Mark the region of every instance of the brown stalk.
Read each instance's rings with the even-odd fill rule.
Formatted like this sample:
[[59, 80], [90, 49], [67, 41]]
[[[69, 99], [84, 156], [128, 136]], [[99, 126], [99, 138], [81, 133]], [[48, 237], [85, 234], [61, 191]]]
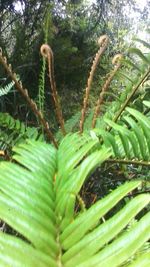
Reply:
[[131, 159], [131, 160], [122, 159], [110, 159], [106, 160], [106, 162], [110, 163], [114, 163], [118, 164], [116, 163], [125, 164], [130, 164], [137, 165], [146, 166], [150, 166], [150, 161], [146, 162], [148, 161], [136, 160], [132, 159], [134, 160]]
[[100, 112], [101, 106], [104, 100], [104, 95], [110, 85], [111, 81], [113, 80], [114, 76], [120, 67], [121, 66], [121, 62], [122, 56], [121, 54], [117, 54], [117, 56], [116, 54], [112, 61], [112, 64], [115, 65], [114, 69], [110, 74], [108, 78], [105, 82], [103, 86], [98, 100], [96, 106], [95, 111], [93, 117], [92, 124], [92, 128], [95, 128], [97, 118]]
[[40, 51], [42, 56], [46, 58], [48, 63], [48, 67], [50, 83], [52, 92], [52, 96], [53, 96], [54, 103], [56, 110], [55, 110], [58, 121], [60, 125], [61, 130], [64, 136], [65, 135], [66, 135], [65, 127], [64, 126], [64, 121], [61, 106], [59, 100], [57, 91], [56, 86], [54, 74], [54, 59], [52, 50], [49, 45], [45, 44], [44, 43], [41, 47]]
[[100, 37], [98, 43], [100, 46], [100, 48], [96, 54], [96, 55], [93, 61], [91, 69], [87, 83], [87, 86], [85, 90], [85, 96], [83, 102], [83, 107], [81, 112], [80, 127], [80, 133], [84, 132], [83, 131], [83, 129], [85, 118], [87, 108], [89, 97], [91, 87], [94, 75], [96, 69], [101, 57], [105, 50], [108, 44], [109, 39], [107, 35], [104, 35]]
[[42, 114], [38, 109], [36, 103], [30, 98], [28, 94], [28, 90], [24, 88], [23, 87], [21, 82], [16, 80], [16, 73], [13, 73], [10, 65], [7, 64], [7, 60], [6, 57], [3, 57], [1, 48], [0, 51], [0, 61], [4, 67], [8, 74], [14, 82], [17, 90], [19, 91], [26, 100], [29, 106], [35, 115], [36, 115], [43, 126], [48, 137], [53, 143], [56, 148], [58, 147], [57, 143], [50, 129], [49, 130], [49, 125], [47, 121], [44, 118]]

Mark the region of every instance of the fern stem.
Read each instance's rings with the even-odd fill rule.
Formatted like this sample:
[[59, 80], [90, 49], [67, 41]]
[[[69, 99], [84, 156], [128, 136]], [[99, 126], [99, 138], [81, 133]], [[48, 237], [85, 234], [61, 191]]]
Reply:
[[44, 58], [43, 57], [42, 63], [42, 67], [39, 80], [39, 90], [38, 94], [39, 108], [42, 113], [43, 115], [44, 113], [44, 97], [45, 99], [44, 95], [45, 81], [46, 62]]
[[146, 166], [150, 166], [150, 161], [135, 160], [133, 159], [134, 160], [119, 159], [109, 159], [105, 161], [109, 163], [113, 163], [128, 164], [141, 165]]
[[93, 61], [91, 69], [87, 83], [87, 86], [85, 90], [85, 96], [83, 102], [83, 107], [81, 112], [80, 127], [80, 133], [84, 132], [83, 131], [83, 129], [85, 118], [86, 112], [89, 98], [90, 92], [91, 87], [95, 71], [96, 71], [96, 69], [101, 57], [105, 50], [108, 44], [109, 39], [107, 35], [103, 35], [105, 36], [101, 36], [98, 43], [99, 43], [100, 47], [100, 48], [96, 54], [96, 55]]
[[53, 98], [56, 110], [56, 115], [62, 131], [63, 135], [66, 135], [66, 133], [64, 125], [64, 120], [63, 118], [61, 106], [59, 100], [57, 91], [56, 86], [54, 75], [54, 59], [52, 50], [47, 44], [43, 44], [40, 49], [42, 56], [46, 58], [48, 62], [49, 77], [50, 81], [50, 82], [52, 93]]
[[122, 55], [120, 54], [119, 54], [115, 56], [112, 61], [112, 64], [115, 64], [114, 70], [111, 72], [108, 78], [105, 82], [100, 93], [100, 95], [96, 105], [95, 111], [93, 117], [92, 124], [92, 128], [95, 128], [97, 118], [100, 112], [100, 109], [102, 104], [104, 100], [104, 95], [110, 85], [110, 84], [113, 79], [113, 78], [118, 70], [120, 68], [121, 64], [120, 60], [122, 59]]
[[81, 211], [85, 211], [86, 209], [84, 201], [78, 193], [77, 195], [77, 199], [79, 203], [79, 205], [81, 209]]
[[[46, 66], [46, 60], [43, 56], [42, 58], [42, 61], [40, 74], [39, 79], [39, 87], [38, 98], [40, 111], [41, 111], [44, 116], [44, 112], [45, 96], [45, 82]], [[45, 17], [43, 27], [44, 39], [44, 43], [48, 43], [49, 31], [50, 28], [51, 30], [51, 18], [50, 14], [51, 10], [51, 6], [49, 3], [46, 8]]]
[[0, 61], [4, 67], [8, 74], [14, 82], [17, 90], [19, 91], [26, 100], [29, 106], [35, 115], [36, 115], [43, 126], [48, 137], [53, 143], [56, 148], [58, 147], [57, 143], [51, 131], [50, 131], [48, 122], [45, 120], [42, 114], [38, 109], [36, 103], [29, 97], [27, 89], [24, 89], [21, 83], [17, 80], [16, 75], [17, 74], [13, 73], [10, 65], [7, 65], [7, 60], [6, 58], [2, 56], [2, 50], [0, 50]]

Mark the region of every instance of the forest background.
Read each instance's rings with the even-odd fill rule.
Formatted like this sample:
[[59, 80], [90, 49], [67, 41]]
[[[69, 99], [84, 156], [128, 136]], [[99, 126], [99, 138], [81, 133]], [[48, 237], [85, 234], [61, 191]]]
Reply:
[[[15, 1], [1, 0], [0, 9], [0, 46], [12, 65], [14, 70], [19, 76], [25, 87], [28, 88], [31, 97], [38, 103], [38, 92], [41, 69], [43, 65], [42, 58], [40, 54], [40, 46], [46, 41], [51, 47], [54, 54], [55, 76], [58, 92], [62, 103], [62, 107], [65, 119], [67, 119], [81, 108], [83, 94], [93, 57], [97, 49], [97, 41], [100, 35], [107, 34], [110, 39], [109, 48], [102, 60], [101, 66], [99, 66], [91, 94], [90, 105], [94, 105], [94, 101], [98, 94], [102, 83], [103, 78], [108, 71], [110, 59], [117, 53], [122, 53], [127, 54], [127, 49], [134, 44], [133, 38], [136, 36], [148, 42], [149, 35], [143, 33], [150, 27], [150, 2], [133, 0], [126, 1], [108, 0], [86, 1], [82, 0], [50, 1], [44, 0], [40, 1], [34, 0], [25, 1], [27, 0]], [[0, 97], [0, 111], [9, 113], [15, 118], [22, 120], [31, 125], [36, 125], [36, 120], [30, 112], [26, 104], [13, 87], [10, 94]], [[55, 129], [56, 123], [50, 95], [48, 80], [48, 75], [46, 75], [44, 98], [45, 100], [44, 112], [46, 117], [51, 121], [51, 126]], [[2, 66], [0, 66], [0, 86], [3, 87], [10, 82]], [[112, 87], [115, 90], [113, 83]]]

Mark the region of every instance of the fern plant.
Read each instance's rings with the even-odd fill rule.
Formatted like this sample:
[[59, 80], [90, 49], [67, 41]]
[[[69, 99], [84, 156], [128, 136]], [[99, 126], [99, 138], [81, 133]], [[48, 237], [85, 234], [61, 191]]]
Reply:
[[[0, 256], [0, 266], [14, 266], [69, 267], [134, 266], [144, 267], [150, 265], [150, 251], [149, 247], [150, 229], [150, 214], [146, 208], [150, 200], [150, 196], [146, 193], [138, 194], [142, 184], [142, 180], [134, 180], [121, 185], [106, 196], [87, 208], [79, 193], [84, 183], [95, 169], [105, 163], [116, 163], [150, 165], [150, 139], [149, 134], [150, 126], [149, 109], [150, 105], [149, 101], [142, 102], [145, 106], [144, 114], [128, 106], [134, 95], [149, 77], [149, 59], [141, 56], [144, 61], [139, 68], [135, 68], [133, 63], [126, 59], [126, 64], [132, 65], [133, 79], [129, 79], [125, 90], [101, 118], [98, 117], [104, 100], [104, 96], [114, 76], [121, 66], [122, 56], [118, 56], [120, 61], [115, 62], [114, 70], [109, 75], [104, 83], [98, 99], [95, 111], [90, 112], [90, 116], [86, 119], [89, 97], [95, 70], [108, 44], [108, 38], [105, 34], [99, 41], [100, 47], [93, 62], [90, 74], [87, 82], [82, 111], [71, 120], [71, 127], [77, 132], [66, 134], [70, 121], [65, 125], [54, 78], [53, 63], [53, 54], [51, 48], [46, 45], [42, 46], [41, 51], [48, 61], [49, 75], [56, 115], [60, 126], [62, 135], [57, 132], [56, 138], [51, 131], [49, 125], [35, 103], [29, 96], [28, 92], [17, 79], [1, 53], [0, 59], [7, 72], [15, 83], [16, 87], [26, 100], [28, 104], [41, 123], [52, 144], [29, 140], [14, 147], [11, 162], [1, 162], [0, 167], [0, 219], [16, 231], [16, 236], [0, 232], [0, 244], [2, 252]], [[115, 212], [111, 211], [121, 202], [121, 208]], [[76, 118], [80, 118], [79, 129], [77, 125]], [[17, 122], [15, 126], [19, 125], [20, 130], [22, 126]], [[134, 50], [138, 56], [140, 51]], [[132, 219], [136, 222], [131, 226]], [[4, 126], [4, 118], [1, 119]], [[11, 125], [10, 119], [7, 125]], [[128, 77], [127, 73], [123, 74]]]
[[[38, 100], [39, 104], [39, 108], [42, 113], [44, 113], [45, 94], [45, 83], [46, 67], [46, 60], [43, 56], [41, 64], [41, 69], [39, 77]], [[51, 20], [50, 13], [51, 6], [49, 5], [48, 4], [47, 10], [45, 16], [44, 24], [43, 26], [44, 38], [44, 42], [47, 43], [48, 43], [49, 39], [50, 38], [48, 38], [50, 34], [49, 29], [51, 28], [52, 24]]]
[[[150, 213], [144, 215], [132, 228], [122, 232], [133, 218], [147, 205], [150, 200], [149, 195], [143, 194], [131, 199], [119, 212], [102, 223], [101, 219], [122, 199], [132, 191], [139, 187], [142, 182], [136, 181], [126, 183], [112, 192], [106, 197], [98, 201], [87, 210], [80, 201], [82, 209], [75, 211], [77, 196], [85, 180], [92, 170], [109, 158], [111, 153], [108, 148], [104, 147], [93, 152], [92, 151], [99, 141], [86, 135], [73, 134], [65, 136], [57, 151], [53, 146], [33, 141], [29, 141], [25, 144], [20, 145], [14, 149], [15, 153], [13, 157], [16, 163], [2, 163], [0, 166], [0, 184], [1, 188], [0, 195], [0, 218], [17, 231], [22, 237], [16, 237], [3, 233], [0, 234], [1, 253], [0, 258], [0, 265], [3, 266], [59, 266], [73, 267], [104, 266], [119, 266], [132, 258], [131, 266], [138, 261], [139, 266], [148, 266], [150, 258], [148, 252], [141, 255], [138, 251], [149, 238]], [[143, 261], [143, 256], [147, 265], [140, 265]]]
[[[106, 125], [105, 118], [117, 122], [119, 118], [120, 118], [126, 107], [130, 105], [134, 106], [133, 104], [136, 99], [138, 99], [138, 95], [146, 83], [149, 79], [150, 71], [150, 55], [148, 52], [146, 55], [136, 48], [130, 48], [128, 51], [128, 57], [124, 58], [119, 54], [113, 58], [112, 62], [114, 66], [114, 70], [107, 76], [103, 83], [103, 85], [100, 89], [100, 94], [94, 109], [88, 109], [89, 92], [85, 97], [83, 101], [87, 101], [86, 105], [86, 109], [83, 124], [84, 130], [89, 130], [92, 128], [104, 128], [105, 130]], [[79, 127], [77, 127], [78, 122], [81, 117], [81, 113], [77, 112], [73, 117], [68, 120], [65, 124], [65, 128], [76, 132]], [[111, 88], [112, 92], [110, 92], [111, 96], [115, 95], [116, 99], [109, 101], [108, 102], [106, 97], [110, 86], [113, 79], [115, 79], [116, 83], [121, 85], [121, 88]], [[139, 39], [136, 40], [141, 42], [148, 48], [150, 48], [148, 43]], [[60, 131], [56, 134], [61, 139]], [[139, 101], [142, 106], [141, 98]], [[90, 84], [90, 91], [91, 89], [91, 82]], [[90, 71], [89, 80], [91, 73]], [[112, 93], [114, 89], [114, 94]], [[145, 97], [145, 92], [143, 94]], [[149, 93], [148, 96], [149, 101]]]
[[14, 86], [15, 82], [14, 84], [14, 81], [11, 82], [7, 85], [4, 87], [0, 87], [0, 97], [9, 93], [7, 92], [11, 92], [10, 91]]
[[[36, 140], [39, 138], [43, 139], [42, 135], [39, 133], [37, 128], [33, 127], [27, 127], [24, 123], [19, 121], [20, 120], [16, 120], [7, 113], [2, 113], [1, 111], [0, 116], [0, 150], [7, 151], [7, 153], [9, 153], [14, 145], [20, 142], [26, 141], [24, 140], [27, 138], [31, 138], [35, 140]], [[8, 94], [14, 86], [15, 84], [14, 80], [7, 85], [5, 87], [1, 87], [0, 90], [0, 97], [1, 97]], [[18, 82], [20, 78], [17, 74], [16, 79]]]
[[[113, 155], [116, 159], [117, 163], [117, 158], [123, 163], [131, 163], [149, 166], [150, 164], [150, 138], [149, 134], [150, 128], [150, 118], [148, 118], [138, 111], [134, 109], [130, 108], [125, 109], [126, 112], [119, 124], [112, 121], [106, 118], [105, 121], [108, 125], [110, 131], [110, 128], [114, 129], [110, 132], [106, 131], [108, 130], [98, 129], [98, 128], [91, 131], [91, 134], [94, 133], [101, 139], [101, 142], [104, 142], [107, 147], [112, 147]], [[143, 102], [148, 106], [150, 106], [150, 101]], [[115, 160], [112, 161], [115, 162]]]
[[26, 139], [41, 140], [41, 141], [44, 140], [44, 137], [36, 127], [27, 127], [24, 123], [19, 120], [16, 120], [7, 113], [0, 113], [0, 150], [2, 150], [6, 152], [7, 154], [11, 154], [11, 151], [13, 146], [22, 142], [25, 142]]
[[[6, 85], [2, 87], [0, 87], [0, 97], [1, 97], [8, 94], [14, 86], [16, 84], [14, 83], [16, 82], [12, 81]], [[18, 74], [16, 78], [18, 81], [20, 78]]]

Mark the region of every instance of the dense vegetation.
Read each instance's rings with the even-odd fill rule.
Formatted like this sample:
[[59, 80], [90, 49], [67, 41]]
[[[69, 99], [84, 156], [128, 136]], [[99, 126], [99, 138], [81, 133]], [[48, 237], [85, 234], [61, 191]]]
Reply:
[[[148, 32], [145, 40], [138, 37], [129, 43], [130, 31], [135, 35], [135, 30], [132, 22], [126, 14], [131, 10], [136, 10], [135, 1], [129, 1], [127, 7], [123, 1], [107, 0], [109, 1], [98, 0], [91, 4], [86, 1], [3, 1], [1, 7], [0, 30], [1, 34], [0, 69], [1, 77], [0, 96], [0, 228], [0, 266], [36, 266], [73, 267], [116, 266], [145, 267], [150, 265], [150, 218], [149, 205], [150, 197], [149, 193], [150, 141], [150, 95], [149, 91], [150, 63], [150, 45], [148, 41]], [[142, 12], [138, 10], [142, 23], [142, 17], [147, 18], [149, 14], [146, 8]]]

